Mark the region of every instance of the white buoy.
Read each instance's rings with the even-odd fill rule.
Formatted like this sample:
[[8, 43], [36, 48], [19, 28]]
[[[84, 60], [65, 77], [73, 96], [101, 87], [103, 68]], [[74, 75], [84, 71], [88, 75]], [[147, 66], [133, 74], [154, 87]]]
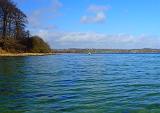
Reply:
[[91, 52], [89, 52], [88, 55], [91, 55]]

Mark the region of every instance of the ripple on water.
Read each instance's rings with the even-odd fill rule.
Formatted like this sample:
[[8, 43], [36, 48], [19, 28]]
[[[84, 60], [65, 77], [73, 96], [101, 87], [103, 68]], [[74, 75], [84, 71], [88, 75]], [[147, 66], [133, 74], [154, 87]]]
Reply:
[[0, 112], [24, 112], [33, 113], [37, 112], [66, 113], [160, 113], [160, 75], [159, 77], [160, 69], [160, 55], [158, 54], [95, 54], [91, 55], [79, 54], [66, 54], [62, 55], [58, 55], [38, 57], [28, 57], [6, 58], [0, 58]]

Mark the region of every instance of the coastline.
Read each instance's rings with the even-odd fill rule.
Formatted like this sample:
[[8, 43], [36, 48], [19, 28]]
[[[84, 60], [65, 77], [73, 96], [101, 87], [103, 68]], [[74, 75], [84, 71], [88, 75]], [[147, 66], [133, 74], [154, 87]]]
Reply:
[[55, 55], [57, 53], [0, 53], [0, 57], [19, 57], [32, 56], [44, 56], [51, 55]]
[[57, 49], [53, 51], [56, 53], [86, 53], [84, 54], [88, 53], [92, 53], [93, 55], [93, 53], [104, 54], [155, 54], [153, 53], [158, 54], [160, 54], [160, 49], [145, 48], [139, 49], [83, 49], [73, 48], [71, 49]]

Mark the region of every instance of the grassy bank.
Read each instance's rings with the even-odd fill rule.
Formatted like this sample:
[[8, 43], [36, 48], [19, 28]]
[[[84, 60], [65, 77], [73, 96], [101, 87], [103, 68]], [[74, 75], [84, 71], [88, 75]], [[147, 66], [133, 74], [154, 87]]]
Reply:
[[42, 53], [28, 53], [30, 52], [22, 53], [17, 53], [19, 52], [15, 53], [8, 52], [4, 50], [3, 51], [0, 47], [0, 57], [4, 57], [11, 56], [12, 57], [13, 56], [17, 57], [15, 56], [40, 56], [51, 55], [56, 54], [52, 52]]

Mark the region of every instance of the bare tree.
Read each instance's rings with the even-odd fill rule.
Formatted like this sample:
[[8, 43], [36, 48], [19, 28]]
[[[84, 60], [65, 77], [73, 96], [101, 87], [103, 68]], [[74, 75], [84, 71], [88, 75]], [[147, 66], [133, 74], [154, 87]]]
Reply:
[[21, 10], [17, 8], [15, 4], [10, 0], [0, 0], [0, 21], [1, 35], [4, 40], [4, 38], [13, 37], [17, 39], [22, 38], [25, 33], [25, 26], [27, 22], [27, 17]]

